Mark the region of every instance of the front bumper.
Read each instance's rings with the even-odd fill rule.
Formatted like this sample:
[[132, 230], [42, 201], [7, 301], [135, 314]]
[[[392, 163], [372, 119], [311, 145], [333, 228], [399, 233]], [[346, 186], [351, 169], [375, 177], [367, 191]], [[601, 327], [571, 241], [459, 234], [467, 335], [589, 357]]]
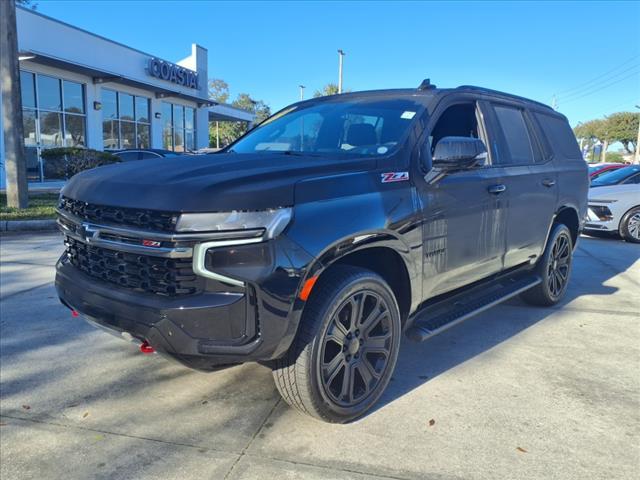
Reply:
[[[140, 341], [146, 341], [159, 353], [192, 368], [208, 371], [247, 361], [266, 361], [281, 357], [286, 352], [294, 338], [303, 304], [297, 297], [301, 281], [313, 258], [282, 235], [279, 239], [259, 244], [243, 246], [248, 251], [269, 252], [267, 266], [246, 269], [243, 286], [230, 287], [211, 279], [203, 279], [204, 288], [196, 294], [172, 297], [136, 291], [109, 283], [86, 274], [71, 264], [65, 252], [57, 263], [55, 285], [62, 303], [85, 316], [88, 320], [113, 332], [128, 334]], [[239, 247], [229, 254], [239, 255]], [[225, 253], [224, 248], [216, 251], [217, 255]]]

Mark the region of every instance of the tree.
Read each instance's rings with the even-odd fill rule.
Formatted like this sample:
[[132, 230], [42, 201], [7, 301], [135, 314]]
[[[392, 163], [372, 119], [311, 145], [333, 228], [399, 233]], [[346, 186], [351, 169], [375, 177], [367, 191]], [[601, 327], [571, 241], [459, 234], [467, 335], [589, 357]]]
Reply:
[[15, 0], [16, 4], [26, 7], [30, 7], [33, 10], [37, 10], [37, 3], [36, 3], [32, 0]]
[[214, 79], [209, 79], [208, 86], [209, 94], [209, 98], [219, 103], [227, 103], [230, 95], [229, 92], [229, 87], [228, 83], [221, 79]]
[[[219, 135], [220, 145], [224, 146], [228, 145], [247, 132], [249, 126], [247, 122], [236, 122], [223, 121], [218, 122], [217, 129], [215, 124], [210, 125], [210, 129], [209, 136], [211, 145], [216, 145], [216, 141], [217, 135]], [[231, 104], [234, 107], [249, 111], [254, 112], [256, 116], [254, 123], [260, 123], [271, 115], [271, 109], [264, 101], [258, 100], [254, 100], [248, 93], [240, 93]], [[210, 98], [221, 103], [227, 103], [220, 99], [228, 100], [229, 96], [229, 88], [227, 83], [219, 79], [213, 79], [209, 81], [209, 90]]]
[[24, 132], [19, 75], [19, 68], [15, 1], [0, 0], [0, 52], [0, 76], [2, 80], [0, 84], [2, 95], [2, 109], [7, 195], [7, 206], [17, 208], [28, 208], [28, 188], [26, 172], [26, 161], [24, 147]]
[[606, 119], [609, 133], [613, 142], [620, 142], [627, 154], [631, 154], [635, 152], [638, 131], [640, 120], [640, 113], [626, 112], [619, 112], [611, 115]]
[[618, 112], [601, 119], [590, 120], [584, 123], [580, 123], [574, 128], [574, 132], [577, 138], [587, 140], [589, 148], [597, 141], [601, 142], [603, 146], [601, 157], [601, 161], [606, 161], [606, 151], [609, 145], [616, 142], [620, 142], [627, 154], [631, 154], [635, 151], [637, 139], [638, 125], [640, 121], [640, 114], [631, 112]]
[[320, 90], [316, 90], [313, 95], [314, 98], [316, 98], [324, 96], [334, 95], [338, 94], [338, 85], [333, 83], [328, 83]]

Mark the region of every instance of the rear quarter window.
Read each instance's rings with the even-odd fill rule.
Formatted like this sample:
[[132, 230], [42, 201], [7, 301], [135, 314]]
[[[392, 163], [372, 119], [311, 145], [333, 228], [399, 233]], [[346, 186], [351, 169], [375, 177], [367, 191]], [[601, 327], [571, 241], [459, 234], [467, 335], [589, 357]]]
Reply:
[[557, 156], [559, 155], [565, 158], [578, 159], [583, 159], [574, 134], [567, 121], [562, 118], [536, 112], [535, 116], [546, 138], [549, 145]]

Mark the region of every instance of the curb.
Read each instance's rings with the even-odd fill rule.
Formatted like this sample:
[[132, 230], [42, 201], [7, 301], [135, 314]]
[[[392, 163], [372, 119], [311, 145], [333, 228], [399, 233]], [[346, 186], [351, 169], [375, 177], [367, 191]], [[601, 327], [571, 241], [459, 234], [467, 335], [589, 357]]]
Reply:
[[25, 231], [50, 231], [57, 230], [56, 220], [52, 219], [42, 219], [40, 220], [22, 220], [0, 221], [0, 232]]

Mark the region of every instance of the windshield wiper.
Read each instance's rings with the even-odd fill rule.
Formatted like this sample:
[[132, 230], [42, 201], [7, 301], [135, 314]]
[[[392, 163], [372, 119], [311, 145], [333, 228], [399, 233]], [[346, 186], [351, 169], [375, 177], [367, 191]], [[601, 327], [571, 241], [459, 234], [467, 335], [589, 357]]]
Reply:
[[307, 156], [314, 157], [321, 156], [317, 153], [301, 151], [288, 150], [284, 150], [284, 151], [277, 152], [285, 155], [298, 156]]

